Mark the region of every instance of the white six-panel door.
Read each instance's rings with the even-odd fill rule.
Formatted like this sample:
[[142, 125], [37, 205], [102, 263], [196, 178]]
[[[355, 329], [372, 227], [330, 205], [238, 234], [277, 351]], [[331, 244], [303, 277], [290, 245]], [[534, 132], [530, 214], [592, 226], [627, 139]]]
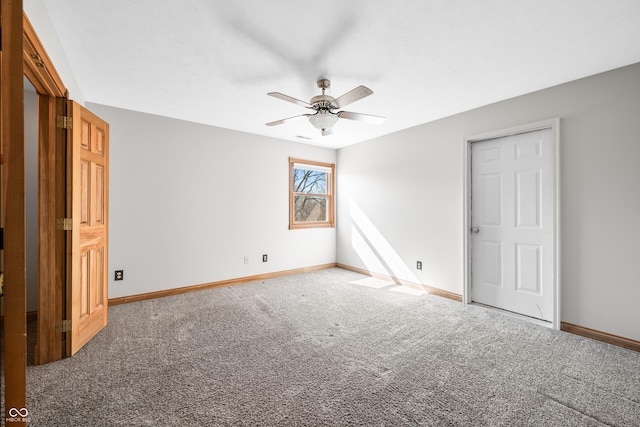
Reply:
[[554, 178], [553, 133], [550, 128], [471, 143], [471, 228], [470, 232], [471, 256], [471, 300], [476, 302], [551, 322], [554, 314], [554, 219], [555, 215], [554, 198]]

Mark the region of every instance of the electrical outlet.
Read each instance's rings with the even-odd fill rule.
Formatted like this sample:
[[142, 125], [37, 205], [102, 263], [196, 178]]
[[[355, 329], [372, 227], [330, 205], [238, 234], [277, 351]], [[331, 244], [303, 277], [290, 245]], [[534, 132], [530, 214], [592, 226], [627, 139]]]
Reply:
[[421, 261], [417, 261], [416, 267], [418, 270], [422, 270], [422, 263]]
[[249, 262], [249, 258], [248, 256], [244, 256], [244, 264], [248, 264]]
[[117, 281], [122, 281], [124, 278], [124, 271], [122, 270], [115, 270], [114, 275], [114, 280]]
[[267, 262], [268, 260], [268, 256], [267, 254], [263, 254], [262, 259], [263, 262]]

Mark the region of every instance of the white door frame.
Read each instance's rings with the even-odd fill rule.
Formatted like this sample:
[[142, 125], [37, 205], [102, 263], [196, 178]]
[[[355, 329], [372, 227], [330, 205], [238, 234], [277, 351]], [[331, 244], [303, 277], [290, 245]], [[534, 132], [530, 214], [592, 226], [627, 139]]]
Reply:
[[463, 224], [464, 277], [463, 298], [463, 304], [471, 304], [471, 251], [470, 238], [471, 216], [471, 143], [543, 129], [551, 129], [553, 136], [552, 140], [553, 174], [554, 208], [553, 241], [555, 255], [553, 269], [553, 309], [551, 326], [558, 331], [560, 327], [560, 275], [561, 271], [560, 254], [560, 130], [560, 118], [556, 118], [473, 135], [466, 138], [463, 149], [464, 161], [464, 178], [463, 205], [464, 209]]

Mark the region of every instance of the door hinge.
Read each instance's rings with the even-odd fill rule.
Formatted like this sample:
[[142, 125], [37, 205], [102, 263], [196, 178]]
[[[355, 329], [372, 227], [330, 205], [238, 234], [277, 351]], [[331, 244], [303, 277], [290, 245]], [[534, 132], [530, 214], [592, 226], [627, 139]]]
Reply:
[[58, 333], [62, 333], [71, 332], [72, 328], [72, 324], [71, 320], [64, 320], [56, 322], [56, 332]]
[[60, 218], [56, 220], [56, 226], [57, 230], [64, 231], [68, 231], [72, 230], [72, 218]]
[[66, 116], [57, 116], [57, 120], [56, 124], [58, 128], [67, 129], [72, 129], [73, 125], [72, 117]]

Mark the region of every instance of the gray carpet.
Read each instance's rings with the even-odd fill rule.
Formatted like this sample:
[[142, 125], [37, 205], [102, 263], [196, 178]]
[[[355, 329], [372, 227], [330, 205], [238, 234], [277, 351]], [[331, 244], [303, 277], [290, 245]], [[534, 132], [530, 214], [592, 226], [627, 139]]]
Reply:
[[28, 426], [228, 426], [319, 426], [640, 426], [640, 353], [538, 326], [479, 307], [465, 305], [434, 296], [405, 294], [355, 273], [339, 269], [332, 269], [111, 307], [108, 327], [72, 358], [44, 366], [28, 367], [28, 405], [31, 421]]

